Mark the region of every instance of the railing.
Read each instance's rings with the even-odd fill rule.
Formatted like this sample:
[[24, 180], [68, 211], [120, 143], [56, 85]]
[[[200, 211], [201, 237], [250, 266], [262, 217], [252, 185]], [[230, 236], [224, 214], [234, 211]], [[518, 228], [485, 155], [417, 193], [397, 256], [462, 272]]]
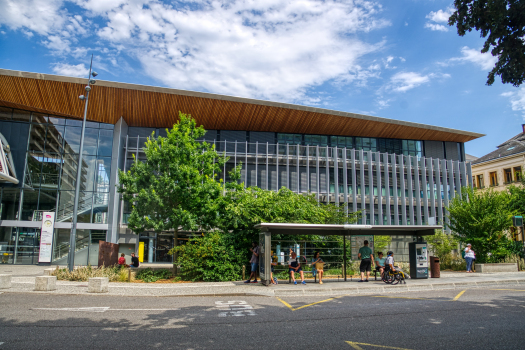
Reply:
[[[108, 205], [108, 193], [94, 193], [92, 196], [79, 200], [78, 215], [82, 214], [93, 209], [104, 207]], [[70, 202], [58, 207], [58, 210], [55, 208], [47, 210], [37, 210], [33, 211], [32, 221], [42, 221], [42, 216], [44, 211], [55, 211], [57, 216], [55, 220], [58, 222], [63, 222], [67, 220], [72, 218], [74, 206], [74, 204]]]
[[[69, 242], [65, 242], [56, 245], [53, 254], [53, 260], [55, 260], [63, 258], [68, 255], [69, 251], [69, 246], [70, 246]], [[77, 239], [75, 246], [75, 252], [76, 252], [89, 246], [90, 238], [88, 237], [83, 237], [85, 238]]]

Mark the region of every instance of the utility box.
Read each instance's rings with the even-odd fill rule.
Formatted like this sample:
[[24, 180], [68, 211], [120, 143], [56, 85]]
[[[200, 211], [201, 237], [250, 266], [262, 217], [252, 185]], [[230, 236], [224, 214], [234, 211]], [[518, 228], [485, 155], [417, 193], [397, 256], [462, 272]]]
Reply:
[[410, 242], [409, 245], [409, 252], [410, 274], [411, 279], [428, 279], [428, 261], [427, 242]]

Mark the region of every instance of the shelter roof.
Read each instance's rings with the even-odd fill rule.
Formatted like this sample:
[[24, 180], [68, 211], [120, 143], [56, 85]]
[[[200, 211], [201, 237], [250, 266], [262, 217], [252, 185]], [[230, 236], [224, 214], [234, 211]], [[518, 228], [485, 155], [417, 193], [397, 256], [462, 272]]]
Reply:
[[[189, 114], [208, 130], [240, 130], [369, 137], [465, 142], [484, 136], [478, 133], [397, 120], [298, 105], [175, 89], [98, 80], [90, 93], [90, 102], [88, 108], [88, 120], [115, 124], [121, 116], [131, 126], [163, 128], [172, 126], [178, 119], [178, 111]], [[85, 92], [84, 87], [87, 83], [87, 79], [60, 76], [0, 69], [0, 105], [82, 119], [84, 103], [77, 97]]]
[[291, 235], [289, 234], [314, 235], [413, 235], [417, 236], [434, 235], [436, 230], [440, 230], [444, 227], [440, 225], [363, 225], [349, 224], [343, 225], [321, 224], [306, 224], [284, 223], [262, 223], [254, 226], [264, 232], [270, 232], [274, 234]]

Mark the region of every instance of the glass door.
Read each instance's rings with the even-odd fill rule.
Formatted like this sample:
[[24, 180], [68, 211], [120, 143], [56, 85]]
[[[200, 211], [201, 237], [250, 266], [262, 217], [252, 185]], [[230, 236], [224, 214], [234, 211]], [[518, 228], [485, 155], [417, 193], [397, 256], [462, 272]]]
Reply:
[[173, 235], [172, 234], [168, 235], [157, 235], [157, 242], [155, 252], [155, 262], [161, 262], [172, 263], [173, 259], [172, 255], [167, 254], [173, 247]]
[[16, 264], [24, 264], [29, 265], [38, 263], [40, 244], [40, 229], [19, 227], [18, 229], [17, 236], [16, 256], [15, 258]]

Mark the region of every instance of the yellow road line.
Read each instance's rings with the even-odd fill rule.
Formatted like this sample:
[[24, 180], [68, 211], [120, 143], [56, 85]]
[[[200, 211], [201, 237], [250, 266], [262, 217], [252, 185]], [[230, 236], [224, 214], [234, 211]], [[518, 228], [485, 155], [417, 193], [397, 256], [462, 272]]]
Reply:
[[525, 291], [525, 290], [510, 289], [492, 289], [490, 290], [494, 290], [509, 291]]
[[358, 345], [370, 346], [374, 347], [390, 349], [395, 350], [412, 350], [410, 349], [403, 348], [388, 346], [379, 345], [364, 343], [360, 343], [347, 341], [345, 342], [354, 348], [354, 349], [359, 350], [364, 350]]
[[456, 301], [467, 291], [465, 290], [462, 291], [457, 295], [454, 297], [452, 301]]
[[299, 310], [304, 308], [308, 307], [322, 303], [337, 299], [342, 297], [346, 295], [344, 295], [342, 296], [335, 297], [320, 301], [312, 303], [295, 308], [293, 308], [290, 304], [283, 300], [277, 297], [276, 296], [277, 300], [281, 301], [282, 303], [293, 311]]
[[288, 303], [281, 299], [277, 297], [276, 296], [277, 300], [278, 300], [283, 303], [283, 304], [289, 308], [293, 311], [294, 311], [293, 307]]
[[434, 300], [436, 299], [423, 298], [419, 298], [405, 297], [401, 297], [385, 296], [373, 296], [371, 297], [382, 298], [389, 298], [402, 299], [406, 299], [423, 300]]

